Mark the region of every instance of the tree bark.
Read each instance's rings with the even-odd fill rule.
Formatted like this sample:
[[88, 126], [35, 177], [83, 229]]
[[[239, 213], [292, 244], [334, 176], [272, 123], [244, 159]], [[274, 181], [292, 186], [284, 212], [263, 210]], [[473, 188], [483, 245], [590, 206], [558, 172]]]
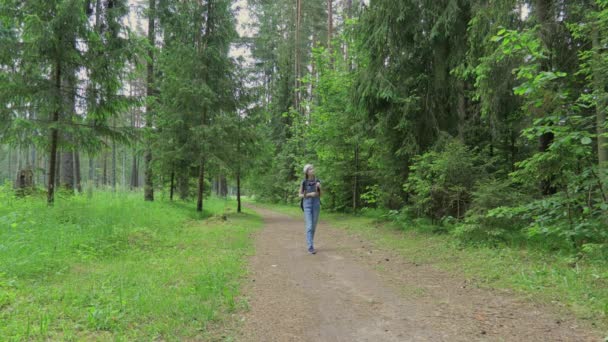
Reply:
[[107, 186], [108, 182], [107, 171], [107, 152], [104, 152], [103, 155], [103, 159], [102, 180], [102, 184], [103, 186]]
[[[16, 150], [17, 154], [17, 159], [16, 163], [17, 167], [17, 171], [19, 171], [23, 168], [21, 158], [21, 148], [19, 147], [18, 146]], [[12, 178], [12, 175], [11, 176]]]
[[93, 187], [95, 182], [95, 167], [94, 158], [92, 154], [89, 154], [89, 166], [88, 181], [90, 186]]
[[61, 156], [60, 158], [61, 162], [60, 181], [60, 186], [67, 190], [74, 190], [74, 168], [73, 151], [67, 151], [61, 152]]
[[12, 170], [12, 150], [10, 146], [8, 146], [8, 179], [12, 179], [13, 175]]
[[74, 153], [74, 170], [75, 184], [76, 190], [80, 193], [82, 193], [82, 185], [80, 161], [80, 156], [79, 152], [76, 150], [72, 153]]
[[117, 174], [116, 169], [117, 164], [116, 155], [116, 144], [114, 138], [112, 141], [112, 160], [111, 181], [112, 189], [115, 193], [116, 191]]
[[[148, 31], [148, 39], [150, 46], [148, 53], [149, 60], [147, 64], [147, 79], [146, 94], [147, 98], [146, 105], [146, 126], [150, 131], [152, 128], [152, 114], [151, 97], [153, 94], [154, 72], [154, 58], [155, 36], [156, 0], [149, 0]], [[152, 151], [149, 140], [145, 152], [144, 163], [145, 161], [145, 170], [144, 197], [146, 201], [153, 201], [154, 199], [153, 177], [152, 170]]]
[[[540, 36], [542, 44], [547, 51], [552, 50], [550, 44], [552, 33], [552, 22], [551, 9], [553, 5], [553, 0], [535, 0], [536, 12], [540, 25]], [[543, 153], [546, 152], [551, 145], [554, 139], [554, 134], [551, 132], [546, 132], [539, 137], [539, 152]], [[549, 195], [554, 194], [556, 190], [551, 179], [546, 179], [541, 182], [540, 187], [543, 195]], [[543, 61], [541, 64], [541, 71], [550, 71], [551, 69], [550, 61]]]
[[605, 82], [604, 75], [601, 70], [602, 57], [600, 52], [602, 48], [600, 41], [599, 33], [597, 26], [593, 28], [592, 35], [592, 42], [594, 54], [593, 72], [594, 88], [596, 95], [596, 128], [597, 138], [598, 160], [599, 166], [601, 171], [608, 169], [608, 139], [602, 135], [605, 135], [606, 113], [606, 94], [604, 90]]
[[457, 84], [458, 92], [457, 108], [458, 120], [458, 138], [464, 145], [465, 141], [465, 133], [464, 133], [466, 126], [466, 103], [465, 84], [465, 80], [457, 80], [458, 86]]
[[333, 28], [333, 0], [327, 0], [328, 20], [328, 28], [327, 45], [329, 53], [331, 54], [332, 48]]
[[241, 185], [240, 166], [237, 170], [236, 174], [237, 190], [237, 213], [241, 213], [242, 212], [241, 201]]
[[218, 191], [219, 189], [219, 196], [225, 198], [227, 197], [228, 190], [227, 187], [227, 180], [225, 175], [223, 173], [219, 178]]
[[358, 206], [358, 183], [359, 163], [359, 144], [355, 145], [354, 158], [354, 170], [352, 198], [352, 202], [353, 212], [357, 212]]
[[126, 149], [123, 148], [122, 153], [123, 158], [122, 159], [122, 178], [121, 185], [123, 190], [126, 189], [126, 178], [127, 158], [127, 153]]
[[135, 189], [139, 186], [138, 177], [139, 172], [137, 160], [136, 152], [135, 150], [133, 151], [132, 162], [131, 179], [131, 183], [130, 190], [134, 190]]
[[[49, 168], [49, 179], [47, 187], [47, 205], [52, 206], [54, 203], [55, 175], [57, 151], [58, 137], [59, 132], [56, 126], [51, 127], [51, 137], [49, 153], [50, 157]], [[59, 97], [61, 93], [61, 64], [57, 61], [55, 68], [55, 80], [56, 96]], [[52, 115], [52, 122], [56, 124], [59, 120], [61, 101], [57, 100], [57, 106]]]
[[43, 159], [43, 172], [41, 172], [42, 176], [42, 180], [41, 184], [47, 184], [47, 178], [49, 167], [49, 158], [48, 156], [44, 156]]
[[300, 49], [300, 39], [301, 21], [302, 17], [301, 13], [302, 9], [302, 0], [296, 0], [296, 25], [295, 29], [294, 52], [294, 87], [295, 85], [294, 94], [294, 106], [295, 110], [300, 111], [300, 95], [299, 91], [300, 85], [300, 66], [301, 62]]
[[[56, 152], [56, 156], [57, 160], [56, 159], [55, 176], [55, 185], [56, 189], [60, 184], [61, 174], [61, 154], [58, 149]], [[58, 137], [58, 142], [60, 139], [60, 137]]]
[[[200, 162], [198, 179], [197, 212], [203, 212], [204, 177], [205, 157], [205, 148], [206, 142], [205, 135], [205, 131], [207, 108], [204, 107], [201, 114], [201, 123], [202, 136], [201, 140], [202, 146], [200, 153]], [[212, 6], [213, 2], [208, 2], [206, 23], [204, 39], [202, 41], [197, 36], [196, 47], [200, 50], [197, 52], [202, 53], [206, 48], [208, 39], [210, 38], [213, 24], [213, 8]], [[206, 83], [207, 80], [207, 74], [206, 72], [201, 76]]]
[[174, 184], [175, 176], [175, 172], [174, 169], [171, 173], [170, 182], [170, 201], [173, 201], [174, 191]]
[[203, 210], [203, 203], [204, 181], [204, 168], [205, 164], [204, 160], [202, 160], [199, 167], [198, 184], [197, 205], [197, 212], [202, 212]]

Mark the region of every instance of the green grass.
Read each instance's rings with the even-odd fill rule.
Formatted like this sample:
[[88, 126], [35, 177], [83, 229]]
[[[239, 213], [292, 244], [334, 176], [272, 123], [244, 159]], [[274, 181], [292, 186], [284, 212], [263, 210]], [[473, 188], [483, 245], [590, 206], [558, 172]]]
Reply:
[[[580, 260], [576, 262], [571, 255], [528, 248], [511, 248], [507, 246], [492, 247], [485, 245], [470, 246], [461, 244], [452, 235], [432, 233], [437, 228], [423, 221], [414, 221], [399, 225], [381, 220], [375, 212], [367, 217], [325, 212], [320, 217], [335, 227], [364, 238], [379, 247], [396, 251], [412, 262], [431, 265], [462, 277], [481, 287], [513, 290], [519, 295], [534, 301], [553, 304], [575, 314], [579, 318], [589, 321], [600, 330], [608, 331], [608, 265], [604, 262]], [[295, 217], [303, 215], [297, 205], [278, 205], [258, 204]]]
[[[216, 199], [206, 200], [204, 215], [197, 215], [193, 205], [184, 203], [144, 202], [142, 194], [117, 194], [98, 192], [90, 199], [85, 196], [58, 198], [54, 208], [47, 208], [42, 198], [15, 199], [0, 191], [0, 335], [3, 340], [170, 340], [197, 339], [212, 340], [231, 339], [224, 332], [224, 325], [232, 324], [230, 315], [247, 304], [239, 297], [239, 285], [245, 273], [245, 257], [253, 252], [250, 234], [261, 226], [261, 219], [250, 212], [237, 215], [234, 211], [235, 203]], [[225, 213], [227, 220], [220, 218]]]

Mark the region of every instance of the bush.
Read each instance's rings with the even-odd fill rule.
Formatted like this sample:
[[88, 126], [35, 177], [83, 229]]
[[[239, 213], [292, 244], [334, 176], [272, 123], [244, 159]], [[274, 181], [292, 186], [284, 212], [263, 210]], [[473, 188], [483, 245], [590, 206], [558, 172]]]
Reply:
[[413, 164], [410, 168], [411, 172], [407, 182], [404, 186], [405, 190], [410, 194], [410, 201], [415, 212], [419, 216], [428, 216], [435, 220], [450, 216], [456, 218], [462, 218], [466, 212], [471, 202], [471, 192], [476, 181], [484, 176], [485, 172], [479, 162], [479, 158], [463, 144], [457, 141], [451, 141], [438, 151], [431, 151], [415, 158]]
[[513, 185], [511, 181], [505, 180], [488, 179], [478, 183], [474, 192], [473, 190], [471, 205], [463, 223], [457, 224], [455, 228], [452, 232], [455, 236], [464, 241], [481, 240], [504, 240], [508, 235], [519, 234], [522, 228], [529, 224], [527, 220], [519, 216], [513, 215], [506, 216], [500, 215], [495, 215], [497, 208], [515, 207], [530, 200], [530, 197]]

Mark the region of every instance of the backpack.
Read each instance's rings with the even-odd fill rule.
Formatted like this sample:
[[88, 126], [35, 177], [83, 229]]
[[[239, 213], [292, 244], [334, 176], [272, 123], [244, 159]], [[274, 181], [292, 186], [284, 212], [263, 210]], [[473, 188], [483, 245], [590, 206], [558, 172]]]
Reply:
[[[304, 179], [301, 184], [302, 189], [304, 189], [305, 194], [306, 192], [305, 182], [308, 180]], [[303, 202], [304, 198], [301, 198], [300, 201], [300, 207], [302, 211], [304, 211], [303, 204]], [[315, 178], [315, 182], [321, 183], [320, 182], [320, 180]], [[319, 188], [319, 196], [321, 195], [321, 191]]]

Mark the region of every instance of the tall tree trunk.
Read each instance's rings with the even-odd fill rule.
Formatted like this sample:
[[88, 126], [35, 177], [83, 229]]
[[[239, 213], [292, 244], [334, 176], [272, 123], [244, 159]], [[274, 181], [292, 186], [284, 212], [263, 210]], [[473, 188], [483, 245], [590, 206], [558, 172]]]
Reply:
[[[551, 51], [550, 41], [551, 41], [553, 21], [551, 13], [554, 5], [554, 0], [535, 0], [536, 12], [540, 25], [540, 36], [542, 44], [547, 51]], [[554, 139], [554, 135], [553, 132], [546, 132], [539, 137], [539, 152], [546, 152], [551, 145]], [[541, 182], [540, 187], [543, 195], [555, 194], [556, 190], [551, 179], [547, 179], [542, 181]], [[551, 61], [543, 61], [541, 64], [541, 71], [551, 71]]]
[[[204, 178], [205, 156], [205, 146], [206, 142], [205, 135], [205, 128], [207, 116], [207, 108], [205, 106], [202, 111], [200, 119], [201, 119], [202, 139], [201, 138], [202, 146], [200, 160], [198, 179], [197, 209], [198, 213], [203, 211]], [[204, 40], [199, 36], [196, 37], [195, 44], [199, 54], [206, 50], [207, 44], [210, 37], [213, 25], [213, 18], [214, 20], [212, 2], [209, 0], [207, 8], [206, 26], [205, 29]], [[207, 73], [205, 72], [202, 76], [203, 81], [207, 82]]]
[[[343, 55], [344, 59], [347, 63], [350, 72], [352, 69], [352, 63], [349, 58], [349, 53], [350, 45], [349, 47], [350, 39], [344, 41], [343, 50]], [[346, 19], [351, 19], [353, 14], [353, 4], [352, 0], [346, 0], [345, 7], [344, 12], [345, 10], [345, 15]]]
[[605, 83], [605, 78], [601, 68], [602, 59], [601, 52], [602, 47], [600, 41], [599, 32], [596, 26], [594, 27], [592, 33], [592, 40], [594, 57], [593, 74], [594, 86], [596, 94], [596, 125], [598, 154], [598, 159], [600, 170], [605, 171], [608, 167], [608, 139], [603, 136], [606, 132], [605, 130], [606, 118], [606, 92], [604, 91]]
[[127, 158], [127, 153], [126, 149], [123, 148], [122, 153], [123, 158], [122, 159], [122, 180], [121, 185], [123, 190], [126, 189], [126, 178]]
[[35, 169], [37, 164], [36, 163], [36, 150], [35, 146], [31, 146], [30, 152], [30, 156], [31, 160], [28, 164], [33, 168]]
[[[56, 152], [56, 157], [55, 176], [55, 187], [57, 188], [59, 186], [61, 177], [61, 154], [59, 150], [59, 148]], [[58, 136], [58, 142], [60, 138]]]
[[177, 173], [177, 188], [179, 196], [181, 200], [185, 200], [189, 198], [190, 189], [189, 185], [190, 179], [190, 168], [185, 172], [181, 172]]
[[[73, 193], [75, 186], [74, 161], [72, 148], [66, 146], [60, 154], [61, 166], [59, 182], [60, 186]], [[64, 110], [60, 118], [64, 118], [66, 122], [71, 122], [75, 112], [75, 84], [73, 72], [64, 72], [64, 76], [62, 80], [65, 97], [63, 98]], [[73, 145], [73, 135], [69, 133], [60, 134], [60, 139], [69, 145]]]
[[38, 168], [37, 155], [36, 148], [35, 146], [31, 146], [31, 166], [33, 174], [33, 180], [35, 184], [38, 180]]
[[[148, 130], [152, 130], [152, 113], [151, 98], [153, 94], [154, 72], [154, 56], [155, 38], [156, 4], [156, 0], [149, 0], [148, 31], [148, 39], [150, 46], [148, 53], [147, 74], [146, 94], [147, 98], [146, 105], [146, 126]], [[145, 161], [145, 170], [144, 197], [146, 201], [153, 201], [154, 199], [153, 177], [152, 170], [152, 150], [150, 145], [150, 141], [148, 141], [145, 152], [144, 163]]]
[[12, 150], [10, 146], [8, 146], [8, 171], [8, 179], [12, 179], [13, 175], [12, 166]]
[[91, 188], [92, 186], [93, 188], [95, 181], [95, 167], [94, 158], [92, 154], [89, 154], [89, 165], [88, 182]]
[[19, 172], [23, 168], [21, 156], [22, 152], [20, 147], [17, 147], [16, 151], [17, 153], [17, 162], [16, 160], [17, 168], [17, 172]]
[[226, 198], [228, 194], [227, 181], [226, 177], [223, 173], [220, 177], [219, 189], [219, 193], [220, 197]]
[[170, 201], [173, 201], [174, 193], [174, 188], [175, 172], [176, 171], [172, 170], [170, 180]]
[[[49, 167], [49, 179], [47, 187], [47, 204], [51, 207], [54, 203], [55, 177], [58, 137], [58, 130], [55, 125], [51, 129], [51, 137], [49, 153], [50, 158]], [[58, 99], [61, 94], [61, 79], [62, 75], [61, 70], [61, 64], [57, 61], [55, 68], [55, 76], [54, 74], [56, 95]], [[60, 111], [61, 105], [60, 106], [61, 101], [58, 100], [57, 106], [52, 115], [52, 122], [56, 124], [59, 120]]]
[[241, 184], [240, 165], [237, 169], [236, 175], [237, 191], [237, 212], [240, 213], [242, 212], [241, 201]]
[[67, 190], [74, 190], [74, 168], [73, 151], [66, 151], [62, 152], [60, 158], [61, 162], [60, 181], [60, 186]]
[[102, 184], [104, 187], [107, 186], [108, 182], [107, 171], [107, 152], [104, 151], [103, 156], [103, 160], [102, 179]]
[[457, 82], [457, 86], [458, 96], [457, 100], [458, 128], [458, 139], [463, 143], [465, 143], [465, 133], [464, 133], [466, 126], [466, 103], [465, 84], [464, 80], [459, 79]]
[[358, 189], [359, 185], [358, 184], [359, 162], [359, 145], [357, 144], [355, 145], [354, 158], [354, 168], [352, 198], [352, 202], [353, 212], [356, 212], [358, 208]]
[[296, 25], [295, 29], [294, 52], [294, 87], [295, 85], [294, 94], [294, 106], [295, 110], [300, 111], [300, 72], [301, 56], [300, 42], [302, 11], [302, 0], [296, 0]]
[[203, 210], [203, 203], [204, 181], [204, 168], [205, 164], [204, 159], [203, 159], [200, 164], [199, 168], [198, 183], [197, 205], [197, 212], [202, 212]]
[[82, 194], [82, 185], [80, 161], [80, 155], [78, 151], [74, 149], [74, 166], [75, 186], [78, 192]]
[[327, 31], [328, 29], [327, 43], [327, 47], [330, 54], [331, 54], [332, 48], [333, 28], [333, 0], [327, 0], [328, 20], [328, 24]]
[[117, 176], [116, 169], [117, 164], [116, 157], [116, 144], [114, 138], [112, 141], [112, 160], [111, 181], [112, 189], [115, 193], [116, 189], [116, 180]]
[[41, 184], [47, 184], [47, 178], [49, 167], [49, 156], [44, 156], [43, 159], [43, 172], [41, 172], [42, 176], [42, 180]]
[[134, 190], [135, 189], [139, 186], [138, 181], [138, 172], [139, 174], [137, 159], [136, 152], [135, 150], [133, 151], [132, 162], [131, 179], [131, 183], [130, 190]]

